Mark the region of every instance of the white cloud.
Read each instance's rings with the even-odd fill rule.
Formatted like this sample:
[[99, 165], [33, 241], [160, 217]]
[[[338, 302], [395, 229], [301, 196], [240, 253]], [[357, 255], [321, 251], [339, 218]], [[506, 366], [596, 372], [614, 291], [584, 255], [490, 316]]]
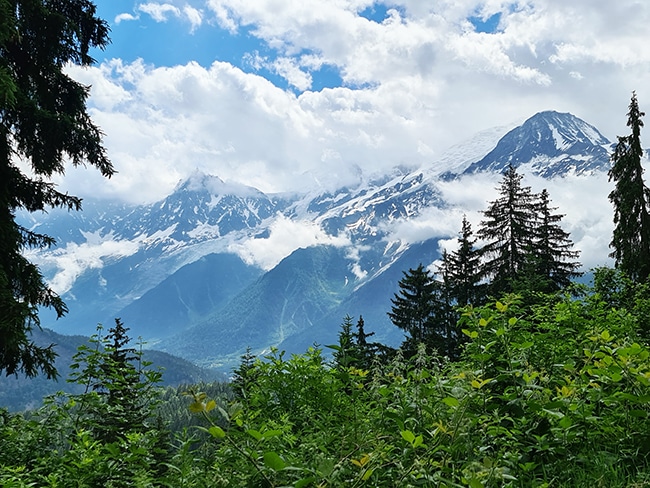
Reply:
[[117, 15], [114, 19], [115, 24], [119, 24], [124, 21], [132, 21], [140, 19], [138, 18], [140, 17], [129, 13], [122, 13]]
[[273, 70], [278, 74], [287, 80], [288, 83], [301, 91], [307, 91], [311, 86], [312, 82], [312, 78], [310, 74], [302, 71], [295, 60], [291, 58], [282, 57], [275, 60], [272, 64]]
[[183, 8], [183, 13], [191, 25], [191, 31], [194, 32], [197, 28], [201, 26], [203, 21], [203, 16], [202, 12], [198, 9], [194, 8], [189, 5], [185, 5]]
[[[235, 243], [230, 246], [229, 251], [236, 253], [247, 263], [256, 265], [266, 270], [272, 269], [283, 259], [299, 248], [305, 248], [317, 245], [330, 245], [342, 247], [350, 244], [350, 240], [342, 236], [334, 237], [327, 235], [316, 223], [305, 221], [296, 221], [279, 214], [269, 228], [269, 236], [264, 238], [251, 238], [239, 243]], [[355, 271], [361, 273], [360, 269]]]
[[458, 232], [462, 220], [463, 210], [457, 209], [440, 209], [433, 207], [425, 209], [418, 217], [394, 221], [389, 223], [382, 228], [389, 233], [387, 239], [389, 241], [400, 241], [410, 243], [422, 242], [429, 239], [438, 238], [445, 238], [451, 236], [455, 236]]
[[163, 4], [154, 2], [145, 3], [138, 5], [137, 9], [149, 15], [157, 22], [167, 22], [170, 14], [175, 17], [180, 17], [181, 13], [180, 9], [173, 5], [168, 3]]
[[[269, 191], [301, 190], [317, 180], [330, 186], [341, 177], [341, 183], [352, 183], [362, 173], [386, 171], [397, 165], [432, 166], [444, 150], [483, 129], [526, 119], [538, 111], [551, 109], [572, 113], [597, 126], [609, 139], [626, 132], [625, 115], [631, 91], [636, 88], [641, 106], [650, 105], [650, 51], [639, 48], [650, 35], [650, 5], [629, 0], [610, 2], [603, 0], [528, 0], [516, 3], [506, 1], [448, 0], [433, 3], [410, 0], [391, 2], [392, 11], [384, 22], [373, 22], [357, 15], [363, 9], [379, 5], [371, 0], [301, 1], [244, 0], [173, 1], [144, 3], [141, 9], [160, 21], [174, 18], [205, 30], [216, 22], [233, 33], [244, 28], [264, 41], [269, 49], [249, 53], [248, 73], [222, 61], [206, 67], [189, 62], [183, 66], [153, 67], [144, 61], [129, 64], [113, 61], [92, 69], [74, 71], [76, 77], [92, 85], [92, 115], [106, 133], [106, 145], [119, 173], [108, 184], [92, 172], [72, 171], [67, 179], [58, 181], [73, 193], [96, 193], [147, 202], [164, 196], [195, 168]], [[338, 69], [346, 86], [309, 91], [322, 65]], [[467, 19], [470, 15], [485, 18], [501, 13], [498, 33], [477, 33]], [[285, 92], [261, 76], [265, 68], [284, 77], [299, 93]], [[443, 164], [455, 165], [448, 157]]]
[[87, 242], [81, 244], [69, 243], [63, 248], [44, 253], [36, 253], [30, 254], [29, 259], [35, 262], [41, 267], [57, 269], [49, 284], [53, 291], [60, 295], [66, 293], [72, 286], [77, 278], [88, 269], [103, 269], [104, 259], [112, 257], [120, 258], [132, 255], [140, 248], [137, 243], [129, 241], [114, 240], [111, 235], [100, 238], [94, 235], [89, 235]]

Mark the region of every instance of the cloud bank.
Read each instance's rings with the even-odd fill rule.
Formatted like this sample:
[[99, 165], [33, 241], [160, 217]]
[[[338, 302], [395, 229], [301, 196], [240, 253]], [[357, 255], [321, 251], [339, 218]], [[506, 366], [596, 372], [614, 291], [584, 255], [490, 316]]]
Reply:
[[[113, 40], [119, 42], [120, 26], [150, 18], [159, 24], [176, 25], [179, 33], [223, 31], [226, 43], [245, 35], [256, 40], [267, 52], [246, 51], [239, 66], [220, 60], [202, 66], [189, 57], [185, 63], [168, 66], [109, 59], [90, 69], [69, 68], [71, 75], [92, 87], [90, 103], [94, 120], [104, 129], [108, 151], [119, 173], [108, 183], [92, 172], [70, 171], [68, 177], [56, 181], [71, 191], [141, 202], [157, 201], [195, 168], [271, 192], [314, 186], [324, 179], [349, 185], [362, 173], [386, 171], [396, 165], [432, 166], [445, 149], [489, 127], [520, 122], [541, 110], [568, 111], [597, 126], [609, 139], [625, 132], [625, 114], [631, 91], [637, 89], [641, 106], [650, 99], [650, 51], [642, 48], [650, 37], [650, 5], [630, 0], [611, 2], [602, 0], [444, 1], [431, 4], [407, 0], [387, 3], [362, 0], [284, 2], [236, 0], [145, 2], [115, 17]], [[332, 88], [312, 89], [324, 66], [336, 72], [341, 82]], [[287, 87], [275, 85], [266, 74], [283, 77]], [[495, 25], [489, 33], [476, 26], [489, 20]]]

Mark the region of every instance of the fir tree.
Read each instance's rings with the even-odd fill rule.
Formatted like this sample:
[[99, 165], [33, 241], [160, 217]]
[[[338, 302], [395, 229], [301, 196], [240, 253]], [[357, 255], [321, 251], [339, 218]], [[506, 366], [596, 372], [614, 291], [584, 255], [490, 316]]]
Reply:
[[614, 258], [616, 266], [635, 282], [645, 281], [650, 274], [650, 190], [645, 186], [641, 162], [643, 151], [640, 140], [640, 132], [643, 125], [642, 118], [645, 114], [639, 110], [636, 93], [633, 93], [629, 108], [627, 125], [633, 131], [630, 135], [623, 137], [619, 136], [612, 158], [612, 167], [609, 172], [609, 180], [615, 182], [615, 188], [608, 196], [614, 207], [614, 222], [615, 226], [610, 247], [613, 249], [610, 256]]
[[[43, 248], [53, 244], [53, 239], [18, 225], [15, 219], [17, 210], [43, 211], [56, 206], [76, 211], [82, 206], [79, 198], [57, 191], [50, 179], [53, 175], [64, 173], [66, 160], [74, 166], [89, 164], [96, 167], [106, 176], [111, 176], [114, 170], [101, 143], [101, 131], [92, 123], [85, 104], [90, 89], [72, 79], [65, 73], [65, 66], [70, 63], [86, 66], [94, 63], [88, 52], [94, 47], [104, 48], [108, 41], [108, 24], [95, 16], [96, 6], [87, 0], [2, 0], [0, 4], [0, 312], [0, 370], [9, 375], [22, 371], [28, 376], [35, 376], [40, 370], [50, 378], [57, 375], [53, 363], [55, 355], [51, 348], [39, 346], [29, 339], [31, 331], [40, 325], [38, 311], [40, 307], [52, 308], [59, 318], [67, 312], [65, 304], [45, 282], [37, 267], [24, 257], [26, 248]], [[29, 165], [29, 172], [22, 172], [22, 164]]]
[[130, 433], [147, 431], [153, 427], [153, 415], [158, 395], [157, 385], [161, 379], [160, 371], [145, 369], [151, 364], [142, 360], [142, 350], [137, 350], [128, 346], [130, 339], [124, 326], [120, 319], [115, 319], [115, 324], [106, 337], [95, 336], [90, 340], [94, 347], [81, 346], [73, 359], [72, 370], [70, 381], [85, 386], [85, 393], [78, 396], [79, 412], [79, 421], [91, 427], [97, 440], [107, 443], [114, 442]]
[[245, 353], [240, 357], [241, 361], [239, 367], [233, 371], [232, 388], [236, 395], [241, 399], [247, 399], [251, 383], [255, 381], [256, 371], [255, 367], [256, 359], [256, 355], [252, 353], [252, 348], [248, 346]]
[[512, 292], [515, 282], [526, 267], [532, 250], [536, 216], [535, 197], [530, 187], [522, 186], [521, 181], [523, 176], [517, 172], [516, 167], [510, 166], [504, 174], [499, 190], [500, 197], [491, 202], [487, 210], [483, 212], [485, 220], [481, 221], [477, 236], [486, 242], [480, 253], [483, 259], [481, 276], [490, 282], [488, 288], [489, 292], [493, 295], [499, 295]]
[[448, 277], [451, 297], [455, 300], [456, 305], [463, 307], [469, 305], [480, 305], [482, 301], [482, 292], [480, 284], [481, 275], [480, 251], [474, 247], [476, 242], [474, 238], [470, 223], [464, 214], [462, 222], [462, 226], [458, 241], [459, 243], [458, 248], [447, 255], [443, 261]]
[[535, 290], [547, 293], [554, 292], [565, 288], [570, 284], [572, 279], [582, 275], [578, 271], [580, 264], [576, 259], [579, 255], [579, 251], [573, 250], [573, 244], [568, 233], [563, 230], [559, 224], [564, 215], [552, 213], [557, 207], [551, 207], [548, 191], [544, 189], [539, 195], [537, 206], [538, 223], [536, 225], [532, 259], [535, 274], [539, 277], [541, 289]]
[[416, 269], [410, 268], [407, 272], [403, 272], [403, 277], [399, 282], [399, 294], [396, 293], [391, 301], [393, 305], [388, 315], [394, 325], [401, 329], [415, 342], [425, 342], [430, 334], [429, 330], [434, 310], [434, 302], [438, 285], [429, 271], [421, 264]]
[[458, 356], [460, 343], [460, 332], [457, 325], [460, 316], [457, 311], [458, 301], [456, 297], [450, 269], [450, 256], [445, 250], [443, 252], [441, 263], [438, 267], [436, 274], [438, 278], [437, 283], [438, 283], [436, 296], [434, 302], [434, 309], [433, 316], [435, 317], [436, 343], [435, 347], [439, 353], [447, 357], [454, 359]]
[[379, 345], [373, 342], [368, 342], [368, 338], [374, 336], [375, 332], [367, 333], [365, 331], [365, 323], [363, 317], [360, 315], [356, 325], [356, 332], [351, 333], [357, 350], [356, 354], [358, 358], [357, 362], [360, 369], [369, 370], [373, 360], [377, 352]]
[[407, 337], [402, 346], [408, 354], [415, 354], [418, 344], [423, 343], [429, 347], [434, 348], [441, 354], [448, 354], [449, 348], [448, 340], [449, 324], [448, 304], [445, 297], [442, 283], [437, 281], [431, 273], [421, 264], [415, 269], [410, 268], [399, 282], [400, 291], [391, 300], [393, 305], [388, 315], [394, 325], [405, 331]]
[[333, 357], [334, 361], [338, 368], [345, 370], [351, 366], [355, 366], [358, 360], [357, 353], [358, 352], [354, 342], [354, 338], [352, 330], [352, 317], [345, 315], [341, 328], [338, 334], [338, 345], [334, 346], [329, 346], [334, 349]]

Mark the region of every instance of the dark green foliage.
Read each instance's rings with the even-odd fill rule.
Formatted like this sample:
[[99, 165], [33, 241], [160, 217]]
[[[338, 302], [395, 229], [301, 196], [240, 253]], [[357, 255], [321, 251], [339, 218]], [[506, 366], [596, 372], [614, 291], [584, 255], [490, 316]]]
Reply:
[[635, 282], [620, 269], [604, 267], [594, 269], [593, 287], [594, 299], [601, 301], [605, 307], [621, 310], [627, 310], [635, 318], [637, 333], [650, 344], [650, 281], [639, 283]]
[[142, 433], [152, 428], [151, 413], [155, 406], [158, 393], [157, 385], [161, 379], [161, 372], [145, 368], [151, 365], [142, 361], [142, 352], [128, 346], [130, 339], [120, 319], [115, 319], [115, 325], [104, 338], [98, 335], [90, 339], [93, 347], [81, 346], [71, 366], [73, 372], [69, 381], [85, 386], [85, 392], [78, 396], [80, 420], [87, 426], [92, 426], [92, 432], [95, 439], [107, 443], [114, 442], [130, 433]]
[[352, 319], [348, 314], [342, 322], [338, 336], [338, 345], [329, 346], [334, 350], [333, 355], [333, 360], [337, 367], [344, 370], [356, 364], [358, 360], [352, 329]]
[[403, 277], [399, 282], [400, 291], [391, 300], [393, 305], [388, 315], [394, 325], [401, 329], [407, 334], [407, 338], [416, 343], [427, 342], [431, 334], [431, 325], [435, 308], [435, 301], [438, 285], [429, 271], [421, 264], [416, 268], [403, 272]]
[[[128, 347], [129, 339], [122, 323], [118, 320], [106, 337], [94, 336], [89, 346], [80, 346], [73, 368], [72, 380], [84, 386], [85, 392], [75, 395], [59, 394], [49, 398], [41, 409], [24, 417], [5, 415], [5, 424], [0, 427], [16, 447], [6, 451], [14, 459], [0, 459], [0, 465], [16, 467], [12, 470], [0, 470], [0, 486], [11, 486], [17, 480], [16, 473], [24, 473], [35, 486], [115, 487], [152, 486], [155, 478], [165, 476], [170, 444], [164, 425], [155, 417], [160, 372], [146, 369], [148, 365], [141, 361], [142, 352]], [[0, 445], [0, 456], [4, 455], [6, 445]], [[17, 429], [21, 430], [21, 435], [12, 434]], [[3, 442], [6, 436], [0, 435]]]
[[[38, 269], [23, 256], [24, 249], [48, 247], [54, 243], [51, 238], [19, 226], [15, 220], [15, 212], [20, 208], [32, 212], [57, 207], [78, 210], [82, 206], [79, 198], [57, 191], [54, 184], [48, 181], [53, 175], [65, 173], [64, 163], [69, 160], [75, 166], [86, 164], [96, 166], [104, 176], [111, 176], [114, 171], [101, 143], [101, 132], [92, 122], [86, 111], [88, 88], [76, 82], [64, 73], [65, 63], [88, 65], [94, 62], [88, 53], [91, 47], [104, 47], [108, 41], [108, 25], [95, 16], [95, 6], [87, 0], [61, 0], [54, 2], [39, 0], [0, 0], [0, 311], [0, 335], [4, 338], [0, 344], [0, 370], [9, 375], [21, 372], [33, 377], [41, 371], [50, 378], [57, 376], [53, 366], [54, 354], [50, 347], [37, 346], [30, 339], [30, 331], [39, 326], [38, 307], [53, 308], [59, 318], [67, 312], [65, 304], [46, 284]], [[26, 175], [17, 164], [20, 159], [28, 164], [33, 176]]]
[[505, 174], [500, 187], [500, 197], [492, 202], [484, 214], [488, 218], [483, 221], [477, 235], [487, 242], [479, 252], [482, 258], [479, 275], [486, 280], [488, 293], [494, 296], [515, 292], [521, 294], [526, 301], [531, 303], [535, 301], [534, 294], [556, 292], [570, 285], [572, 279], [581, 275], [578, 271], [580, 264], [576, 259], [580, 253], [573, 250], [573, 245], [568, 234], [559, 225], [563, 215], [553, 213], [548, 192], [544, 189], [540, 194], [532, 194], [530, 187], [521, 186], [522, 177], [512, 165]]
[[458, 248], [454, 251], [445, 255], [443, 259], [443, 267], [447, 275], [450, 289], [449, 293], [457, 306], [480, 305], [484, 299], [483, 294], [483, 287], [481, 283], [481, 272], [480, 251], [474, 247], [476, 242], [474, 238], [470, 223], [464, 214], [458, 241]]
[[556, 209], [550, 206], [548, 190], [544, 189], [537, 197], [536, 206], [536, 218], [531, 246], [524, 263], [513, 284], [512, 291], [521, 294], [525, 301], [531, 303], [536, 300], [535, 296], [541, 294], [552, 293], [568, 288], [573, 279], [582, 275], [579, 271], [580, 263], [574, 260], [580, 255], [578, 251], [573, 250], [573, 244], [568, 233], [563, 230], [559, 224], [564, 215], [551, 213]]
[[539, 199], [537, 203], [537, 210], [538, 222], [535, 229], [534, 256], [535, 271], [545, 283], [545, 287], [535, 290], [544, 293], [556, 292], [568, 287], [573, 279], [582, 275], [579, 271], [581, 264], [574, 260], [579, 256], [579, 252], [574, 250], [570, 235], [561, 228], [559, 223], [565, 215], [551, 213], [557, 208], [550, 207], [550, 198], [548, 192], [545, 188], [539, 195]]
[[241, 362], [238, 368], [233, 371], [233, 378], [231, 383], [234, 393], [241, 398], [246, 398], [251, 383], [255, 381], [254, 372], [254, 366], [256, 357], [252, 352], [250, 346], [246, 350], [245, 354], [241, 356]]
[[352, 336], [357, 350], [357, 360], [358, 368], [365, 370], [370, 369], [375, 357], [384, 355], [388, 352], [386, 346], [376, 342], [369, 342], [368, 339], [374, 335], [374, 332], [370, 333], [365, 333], [365, 322], [362, 316], [360, 316], [356, 325], [356, 332], [352, 332]]
[[[79, 394], [85, 392], [85, 386], [64, 381], [50, 381], [43, 374], [35, 377], [15, 376], [1, 376], [0, 378], [0, 405], [7, 407], [9, 411], [22, 411], [28, 409], [36, 409], [41, 405], [44, 398], [61, 390], [68, 394]], [[176, 386], [183, 384], [214, 381], [218, 379], [225, 380], [225, 376], [213, 370], [202, 369], [186, 360], [158, 351], [147, 349], [143, 351], [143, 360], [151, 362], [164, 371], [161, 386]], [[82, 336], [69, 336], [56, 333], [48, 328], [34, 330], [32, 338], [37, 345], [46, 345], [56, 343], [53, 348], [57, 355], [55, 362], [55, 367], [62, 378], [68, 378], [71, 372], [70, 366], [73, 362], [73, 357], [78, 351], [79, 346], [84, 345], [88, 346], [89, 338]]]
[[353, 368], [364, 370], [369, 370], [374, 361], [383, 359], [389, 352], [386, 347], [381, 344], [373, 342], [369, 342], [368, 338], [374, 335], [374, 333], [365, 333], [365, 323], [362, 316], [359, 317], [356, 326], [356, 331], [353, 332], [352, 317], [346, 316], [342, 322], [338, 336], [338, 345], [327, 346], [333, 350], [333, 357], [335, 366], [342, 370], [347, 370]]
[[[374, 487], [418, 486], [523, 487], [646, 486], [650, 480], [650, 352], [636, 334], [639, 312], [636, 299], [628, 300], [620, 270], [598, 272], [598, 293], [588, 289], [582, 297], [549, 296], [532, 307], [523, 307], [514, 295], [481, 307], [466, 307], [461, 324], [468, 341], [457, 362], [441, 362], [425, 354], [423, 344], [410, 360], [398, 353], [391, 361], [366, 369], [331, 367], [317, 348], [289, 358], [276, 351], [250, 363], [247, 375], [256, 379], [248, 385], [246, 399], [234, 398], [226, 384], [194, 385], [188, 398], [181, 389], [165, 391], [156, 410], [175, 425], [175, 437], [161, 436], [155, 424], [145, 432], [132, 432], [107, 444], [94, 438], [91, 423], [74, 423], [83, 407], [80, 397], [74, 405], [60, 398], [29, 417], [0, 412], [0, 486], [53, 486], [69, 488], [104, 486], [279, 487], [339, 486]], [[632, 309], [610, 307], [604, 297], [628, 304]], [[348, 320], [350, 336], [354, 334], [353, 320]]]
[[499, 189], [500, 197], [491, 203], [484, 213], [485, 219], [481, 223], [477, 235], [487, 243], [481, 248], [482, 261], [481, 270], [483, 278], [489, 281], [489, 294], [496, 296], [513, 291], [513, 285], [525, 268], [532, 251], [536, 217], [535, 210], [535, 197], [530, 187], [522, 186], [522, 175], [518, 173], [515, 167], [510, 166], [505, 173]]
[[641, 161], [643, 151], [640, 140], [640, 133], [643, 126], [642, 118], [645, 114], [639, 110], [636, 94], [633, 93], [629, 108], [627, 125], [633, 130], [630, 135], [618, 138], [618, 142], [612, 157], [612, 167], [609, 172], [609, 180], [615, 182], [615, 188], [608, 196], [614, 207], [614, 222], [615, 226], [610, 246], [613, 250], [610, 255], [615, 261], [615, 265], [634, 281], [645, 281], [650, 274], [650, 191], [644, 182]]
[[416, 269], [409, 269], [399, 283], [400, 290], [391, 301], [393, 305], [388, 315], [394, 325], [406, 332], [407, 336], [402, 346], [408, 356], [414, 355], [420, 343], [425, 344], [428, 348], [433, 349], [446, 356], [453, 355], [458, 338], [456, 333], [454, 316], [447, 290], [447, 283], [438, 281], [421, 263]]

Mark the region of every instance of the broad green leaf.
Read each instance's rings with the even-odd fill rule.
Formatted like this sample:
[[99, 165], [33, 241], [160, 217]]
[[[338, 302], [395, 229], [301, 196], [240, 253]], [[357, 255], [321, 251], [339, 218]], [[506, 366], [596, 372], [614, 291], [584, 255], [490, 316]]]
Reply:
[[483, 483], [477, 478], [473, 477], [469, 480], [469, 484], [470, 488], [484, 488], [484, 487]]
[[195, 413], [200, 413], [204, 411], [205, 405], [200, 402], [196, 401], [192, 403], [191, 403], [189, 407], [190, 412]]
[[206, 412], [210, 412], [212, 410], [217, 406], [215, 400], [210, 400], [205, 406], [205, 410]]
[[564, 416], [559, 422], [559, 424], [562, 428], [567, 429], [573, 424], [571, 418], [567, 416]]
[[262, 433], [262, 438], [266, 439], [279, 436], [283, 433], [282, 432], [281, 430], [274, 429], [276, 430], [268, 430]]
[[211, 435], [216, 438], [220, 439], [225, 438], [226, 435], [224, 431], [221, 427], [217, 426], [211, 426], [208, 430]]
[[519, 320], [515, 317], [511, 317], [508, 321], [508, 322], [510, 326], [514, 326], [517, 322]]
[[372, 475], [373, 473], [373, 469], [369, 469], [367, 470], [366, 470], [362, 477], [362, 480], [365, 481], [369, 479]]
[[547, 409], [543, 409], [546, 413], [554, 417], [561, 419], [565, 417], [564, 413], [557, 411], [549, 410]]
[[496, 310], [502, 313], [506, 311], [508, 307], [501, 302], [499, 301], [496, 302]]
[[409, 430], [402, 430], [401, 433], [402, 438], [408, 442], [412, 444], [415, 438], [415, 435]]
[[611, 381], [617, 382], [621, 381], [623, 377], [620, 373], [616, 372], [612, 372], [614, 373], [611, 373], [610, 378], [613, 380]]
[[286, 467], [286, 463], [282, 460], [278, 454], [272, 451], [264, 452], [263, 456], [264, 464], [275, 471], [280, 471]]
[[263, 436], [262, 435], [259, 431], [252, 429], [250, 429], [246, 431], [248, 434], [257, 440], [261, 440]]
[[460, 406], [460, 403], [456, 398], [452, 397], [447, 397], [442, 399], [442, 402], [449, 406], [453, 408], [458, 408], [456, 407]]

